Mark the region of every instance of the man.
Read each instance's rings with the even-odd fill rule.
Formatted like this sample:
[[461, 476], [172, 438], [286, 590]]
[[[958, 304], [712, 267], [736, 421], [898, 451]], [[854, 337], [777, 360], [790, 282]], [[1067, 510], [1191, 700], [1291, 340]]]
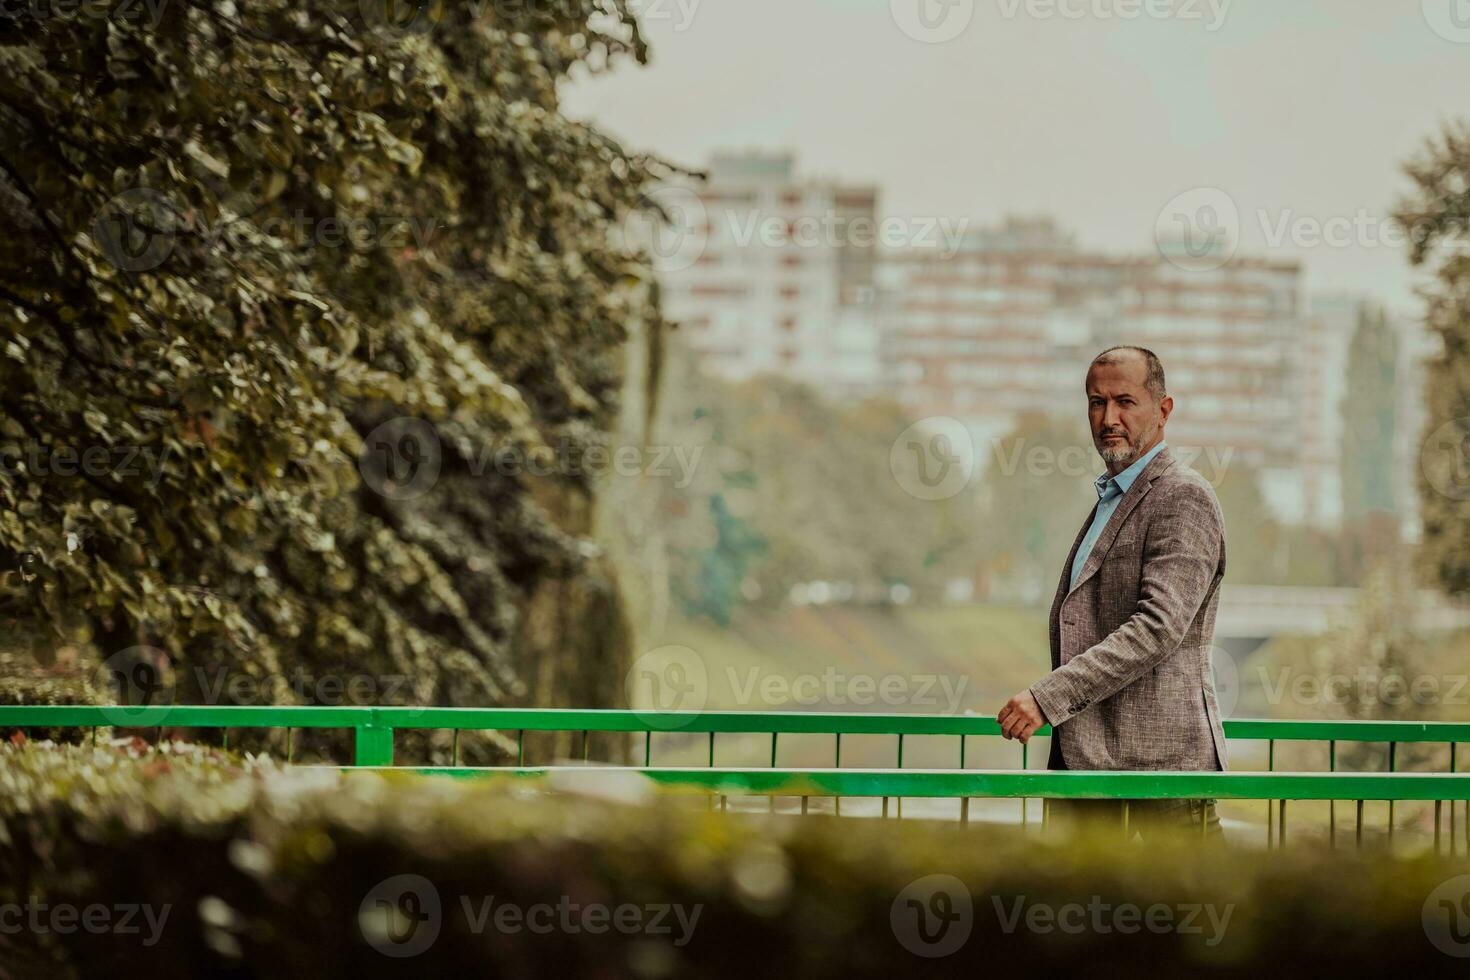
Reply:
[[[1173, 458], [1164, 442], [1164, 428], [1173, 407], [1159, 359], [1148, 349], [1128, 346], [1107, 349], [1093, 360], [1085, 381], [1093, 442], [1108, 470], [1094, 482], [1099, 499], [1069, 553], [1049, 617], [1052, 672], [1008, 701], [997, 715], [1004, 737], [1026, 741], [1045, 723], [1054, 726], [1048, 768], [1091, 770], [1225, 770], [1227, 753], [1214, 692], [1210, 654], [1220, 584], [1226, 565], [1223, 518], [1213, 487], [1193, 470]], [[1104, 815], [1148, 836], [1160, 828], [1189, 826], [1211, 838], [1221, 837], [1213, 800], [1078, 801], [1053, 801], [1053, 816]]]

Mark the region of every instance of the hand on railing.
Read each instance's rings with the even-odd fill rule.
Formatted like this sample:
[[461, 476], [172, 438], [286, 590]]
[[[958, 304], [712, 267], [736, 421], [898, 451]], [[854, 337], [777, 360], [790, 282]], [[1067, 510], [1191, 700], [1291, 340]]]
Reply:
[[1019, 739], [1023, 744], [1029, 742], [1029, 738], [1047, 722], [1036, 700], [1028, 689], [1013, 696], [999, 712], [997, 718], [1003, 737], [1009, 740]]

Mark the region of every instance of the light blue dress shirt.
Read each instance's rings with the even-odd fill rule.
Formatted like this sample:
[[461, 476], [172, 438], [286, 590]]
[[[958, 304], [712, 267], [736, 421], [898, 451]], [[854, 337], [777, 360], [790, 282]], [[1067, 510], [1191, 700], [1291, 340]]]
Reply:
[[1094, 487], [1099, 497], [1099, 503], [1092, 521], [1082, 541], [1079, 545], [1071, 567], [1068, 589], [1073, 587], [1092, 549], [1122, 497], [1149, 462], [1166, 446], [1162, 439], [1156, 446], [1115, 476], [1110, 476], [1105, 472], [1095, 480]]

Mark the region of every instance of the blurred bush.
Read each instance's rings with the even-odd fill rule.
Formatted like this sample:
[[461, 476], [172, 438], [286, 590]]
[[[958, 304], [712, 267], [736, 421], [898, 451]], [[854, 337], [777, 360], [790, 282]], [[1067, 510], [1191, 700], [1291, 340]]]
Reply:
[[[1466, 867], [1431, 861], [1390, 861], [1300, 847], [1272, 853], [1044, 840], [1011, 828], [942, 826], [821, 817], [721, 816], [665, 798], [646, 805], [546, 794], [532, 784], [292, 770], [195, 747], [148, 750], [137, 747], [0, 747], [0, 905], [148, 906], [161, 928], [137, 916], [137, 933], [0, 929], [0, 964], [64, 975], [127, 977], [459, 975], [650, 977], [997, 975], [1149, 969], [1158, 975], [1233, 976], [1321, 971], [1342, 976], [1435, 973], [1454, 963], [1431, 944], [1421, 923], [1431, 891]], [[667, 916], [663, 933], [496, 927], [485, 902], [501, 907], [677, 904], [686, 917]], [[1186, 929], [1156, 932], [1088, 911], [1079, 928], [1039, 927], [1036, 909], [1116, 908], [1126, 902], [1140, 909], [1206, 907]], [[928, 959], [912, 925], [917, 911], [949, 917], [960, 943], [951, 955]], [[417, 902], [397, 903], [405, 880], [415, 885]]]

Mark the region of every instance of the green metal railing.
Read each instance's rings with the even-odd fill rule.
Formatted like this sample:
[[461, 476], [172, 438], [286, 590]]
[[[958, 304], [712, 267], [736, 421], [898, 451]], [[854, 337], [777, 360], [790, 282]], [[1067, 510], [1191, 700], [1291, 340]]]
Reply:
[[[652, 763], [652, 735], [663, 733], [706, 734], [712, 747], [717, 734], [769, 734], [774, 758], [781, 734], [822, 734], [834, 736], [834, 763], [840, 767], [841, 740], [844, 735], [894, 735], [896, 765], [901, 769], [905, 736], [956, 736], [959, 765], [964, 767], [969, 737], [1000, 737], [998, 722], [989, 717], [919, 714], [713, 711], [685, 712], [579, 709], [165, 705], [159, 706], [0, 706], [0, 726], [59, 728], [197, 728], [334, 729], [354, 731], [355, 765], [392, 765], [395, 730], [432, 730], [517, 732], [519, 762], [523, 762], [525, 732], [631, 733], [644, 735], [644, 766]], [[1335, 770], [1337, 742], [1377, 742], [1389, 745], [1391, 772], [1396, 764], [1396, 746], [1405, 743], [1440, 743], [1449, 745], [1453, 769], [1457, 745], [1470, 741], [1470, 722], [1437, 722], [1235, 719], [1222, 723], [1228, 739], [1262, 740], [1268, 743], [1268, 772], [1274, 765], [1275, 742], [1326, 742], [1330, 771]], [[1023, 767], [1029, 760], [1027, 746], [1015, 742]], [[1035, 734], [1046, 736], [1051, 730], [1044, 726]]]
[[[545, 768], [526, 767], [527, 732], [580, 732], [582, 762], [590, 762], [588, 747], [591, 733], [642, 734], [642, 771], [656, 783], [693, 788], [737, 785], [742, 793], [771, 796], [822, 796], [843, 797], [881, 797], [886, 817], [890, 798], [897, 800], [900, 817], [904, 798], [939, 796], [960, 798], [965, 820], [970, 797], [1021, 798], [1025, 822], [1027, 798], [1064, 798], [1078, 786], [1097, 787], [1096, 796], [1126, 799], [1143, 785], [1162, 785], [1179, 798], [1266, 799], [1268, 841], [1284, 838], [1287, 799], [1329, 800], [1330, 839], [1336, 840], [1336, 800], [1357, 801], [1357, 837], [1361, 840], [1363, 801], [1387, 801], [1391, 837], [1395, 801], [1434, 801], [1438, 842], [1441, 804], [1466, 800], [1470, 776], [1456, 773], [1458, 744], [1470, 741], [1470, 723], [1440, 722], [1239, 719], [1224, 721], [1226, 737], [1267, 742], [1266, 773], [1052, 773], [1031, 770], [1027, 745], [1016, 743], [1021, 771], [966, 770], [970, 737], [1000, 737], [994, 718], [968, 716], [794, 712], [673, 712], [579, 709], [159, 705], [155, 706], [0, 706], [0, 727], [91, 728], [94, 739], [98, 728], [217, 728], [227, 746], [230, 729], [285, 729], [288, 761], [293, 761], [293, 735], [297, 729], [340, 729], [354, 732], [354, 767], [393, 767], [395, 731], [404, 730], [449, 730], [454, 733], [450, 767], [404, 767], [414, 772], [478, 774], [501, 772], [545, 773]], [[460, 767], [460, 732], [515, 732], [517, 766], [505, 770]], [[769, 769], [716, 769], [715, 738], [721, 734], [770, 735]], [[779, 737], [784, 734], [825, 735], [833, 737], [833, 769], [779, 769]], [[653, 768], [653, 734], [706, 735], [708, 768]], [[842, 740], [845, 735], [894, 736], [894, 769], [842, 769]], [[946, 736], [956, 738], [956, 770], [904, 770], [905, 737]], [[1276, 742], [1326, 742], [1327, 773], [1275, 773]], [[1449, 747], [1448, 773], [1396, 773], [1399, 744], [1438, 743]], [[1337, 767], [1338, 742], [1387, 744], [1387, 773], [1339, 773]], [[1450, 806], [1450, 837], [1456, 838], [1456, 809]], [[1467, 802], [1465, 828], [1470, 853], [1470, 806]]]

